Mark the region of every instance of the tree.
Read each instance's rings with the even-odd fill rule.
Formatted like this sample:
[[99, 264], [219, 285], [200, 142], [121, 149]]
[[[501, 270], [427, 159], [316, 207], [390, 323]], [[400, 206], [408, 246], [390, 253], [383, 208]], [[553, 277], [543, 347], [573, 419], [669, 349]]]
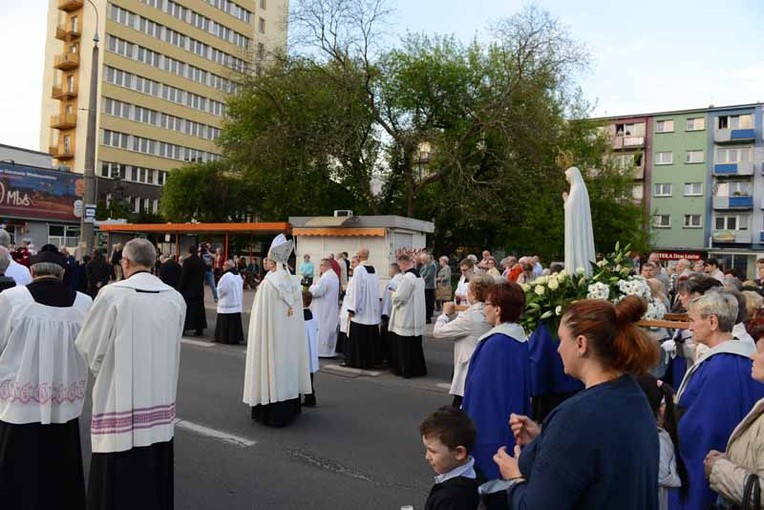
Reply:
[[[436, 232], [432, 240], [436, 250], [448, 252], [460, 245], [503, 247], [559, 259], [563, 250], [563, 207], [560, 194], [567, 187], [557, 157], [566, 152], [583, 169], [596, 168], [598, 172], [589, 175], [596, 240], [609, 248], [616, 239], [632, 240], [643, 225], [630, 198], [631, 180], [606, 164], [608, 148], [591, 123], [570, 120], [586, 118], [589, 112], [573, 79], [589, 62], [585, 51], [551, 15], [533, 6], [494, 25], [491, 42], [463, 44], [451, 37], [410, 34], [393, 50], [381, 50], [381, 30], [390, 11], [383, 0], [298, 0], [289, 25], [300, 47], [289, 56], [274, 56], [272, 65], [259, 75], [243, 77], [238, 91], [230, 100], [221, 142], [229, 166], [251, 186], [252, 206], [266, 216], [282, 218], [294, 214], [324, 214], [334, 208], [350, 208], [362, 213], [400, 214], [436, 221]], [[381, 176], [384, 184], [381, 194], [372, 193], [372, 181]]]
[[249, 187], [247, 182], [234, 172], [230, 171], [226, 162], [205, 162], [203, 163], [191, 163], [170, 172], [164, 186], [160, 206], [161, 215], [168, 221], [177, 222], [187, 222], [193, 219], [204, 222], [242, 221], [258, 212], [249, 207]]

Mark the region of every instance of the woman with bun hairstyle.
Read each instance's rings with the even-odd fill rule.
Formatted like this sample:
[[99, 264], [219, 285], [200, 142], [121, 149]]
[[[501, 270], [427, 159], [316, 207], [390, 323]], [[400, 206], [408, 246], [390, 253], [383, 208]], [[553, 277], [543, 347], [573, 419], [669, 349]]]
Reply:
[[567, 374], [583, 382], [586, 388], [556, 407], [540, 425], [526, 417], [514, 414], [510, 417], [510, 426], [516, 441], [513, 456], [500, 447], [494, 458], [504, 479], [510, 481], [507, 490], [509, 507], [513, 509], [583, 509], [658, 510], [659, 443], [654, 416], [641, 389], [633, 376], [645, 374], [658, 360], [658, 347], [635, 323], [647, 311], [647, 303], [641, 297], [629, 296], [615, 305], [605, 300], [583, 300], [573, 303], [564, 313], [558, 330], [559, 344], [558, 349]]

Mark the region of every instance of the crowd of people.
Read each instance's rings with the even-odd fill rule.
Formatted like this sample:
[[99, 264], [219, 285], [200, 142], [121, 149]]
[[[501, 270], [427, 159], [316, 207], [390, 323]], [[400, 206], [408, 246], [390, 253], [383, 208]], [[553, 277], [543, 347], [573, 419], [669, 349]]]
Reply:
[[[568, 305], [554, 334], [564, 373], [580, 382], [582, 388], [556, 401], [541, 420], [535, 413], [531, 388], [531, 338], [519, 324], [526, 303], [522, 284], [562, 267], [545, 268], [533, 257], [494, 259], [489, 251], [459, 260], [459, 278], [452, 283], [449, 258], [434, 259], [427, 251], [400, 250], [387, 268], [374, 267], [369, 249], [321, 256], [316, 268], [308, 255], [295, 270], [290, 264], [294, 243], [280, 234], [270, 247], [254, 299], [249, 325], [243, 398], [256, 422], [279, 427], [291, 424], [305, 406], [317, 405], [314, 377], [320, 357], [343, 356], [345, 365], [362, 370], [383, 367], [406, 379], [427, 374], [422, 337], [431, 321], [433, 341], [453, 344], [453, 373], [448, 404], [424, 420], [419, 429], [428, 459], [437, 476], [425, 508], [494, 508], [657, 509], [760, 508], [759, 486], [764, 467], [764, 318], [758, 281], [744, 282], [723, 270], [713, 258], [694, 267], [684, 259], [667, 268], [654, 255], [634, 270], [652, 282], [651, 289], [674, 311], [686, 314], [685, 326], [659, 330], [641, 328], [637, 323], [647, 309], [647, 301], [632, 295], [616, 303], [588, 298]], [[214, 286], [218, 312], [214, 339], [227, 343], [242, 343], [243, 274], [241, 260], [229, 260], [208, 246], [191, 246], [180, 264], [169, 256], [158, 262], [154, 245], [137, 238], [72, 269], [66, 253], [46, 244], [23, 264], [13, 259], [7, 232], [0, 230], [0, 484], [10, 508], [172, 508], [174, 427], [180, 341], [185, 331], [205, 330], [204, 285]], [[86, 492], [78, 424], [87, 392], [88, 371], [92, 374], [91, 468]], [[82, 293], [71, 286], [77, 270], [93, 278]], [[387, 271], [389, 281], [380, 283], [380, 271]]]

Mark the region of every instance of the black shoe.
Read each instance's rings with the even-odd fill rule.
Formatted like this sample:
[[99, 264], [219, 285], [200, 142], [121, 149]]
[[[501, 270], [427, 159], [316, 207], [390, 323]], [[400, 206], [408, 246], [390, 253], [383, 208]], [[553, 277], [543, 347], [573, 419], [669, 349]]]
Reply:
[[199, 337], [203, 336], [203, 330], [197, 330], [196, 332], [195, 330], [194, 336]]
[[304, 396], [304, 400], [302, 405], [306, 407], [315, 407], [317, 406], [317, 402], [315, 397], [316, 396], [312, 394]]

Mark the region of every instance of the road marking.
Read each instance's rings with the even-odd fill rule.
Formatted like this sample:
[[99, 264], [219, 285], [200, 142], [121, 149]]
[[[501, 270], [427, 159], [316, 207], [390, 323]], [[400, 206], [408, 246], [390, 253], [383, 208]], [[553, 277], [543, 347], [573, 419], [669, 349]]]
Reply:
[[451, 388], [451, 384], [447, 383], [437, 383], [436, 385], [438, 388], [449, 389]]
[[379, 376], [382, 372], [374, 371], [369, 371], [355, 368], [347, 367], [342, 366], [338, 364], [327, 364], [320, 368], [324, 369], [328, 369], [358, 375], [373, 377]]
[[195, 345], [193, 346], [208, 348], [217, 345], [216, 343], [190, 339], [183, 337], [185, 338], [182, 338], [181, 342], [188, 345]]
[[256, 442], [243, 437], [216, 430], [191, 422], [179, 419], [175, 419], [174, 423], [177, 427], [195, 433], [223, 441], [241, 447], [249, 447], [257, 444]]

